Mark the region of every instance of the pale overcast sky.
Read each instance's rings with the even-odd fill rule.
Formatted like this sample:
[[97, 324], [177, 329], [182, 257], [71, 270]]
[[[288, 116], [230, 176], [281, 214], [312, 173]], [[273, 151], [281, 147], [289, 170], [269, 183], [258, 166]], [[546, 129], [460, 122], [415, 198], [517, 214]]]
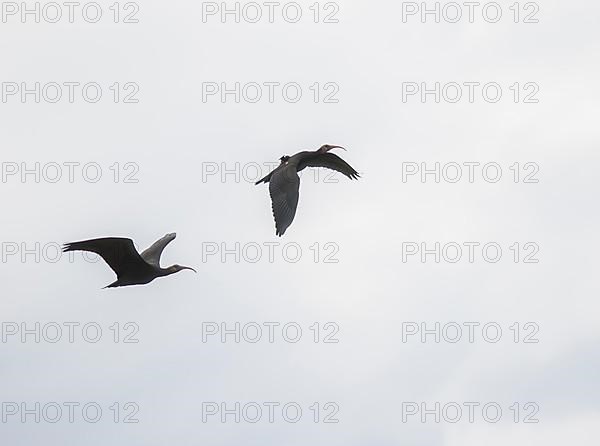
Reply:
[[[2, 177], [0, 342], [1, 417], [1, 445], [219, 445], [441, 446], [593, 444], [600, 433], [597, 277], [600, 214], [597, 208], [599, 58], [598, 4], [590, 1], [498, 2], [503, 16], [494, 24], [495, 6], [476, 7], [471, 24], [467, 5], [456, 24], [456, 5], [440, 7], [440, 24], [428, 13], [423, 24], [418, 3], [392, 1], [276, 4], [269, 24], [269, 5], [240, 3], [240, 24], [232, 13], [221, 18], [221, 2], [149, 1], [127, 4], [100, 0], [101, 18], [94, 24], [97, 7], [82, 2], [70, 12], [68, 6], [40, 4], [39, 24], [33, 12], [23, 17], [20, 3], [3, 2], [0, 24]], [[179, 236], [164, 252], [162, 265], [177, 263], [197, 268], [139, 287], [101, 290], [115, 278], [107, 265], [77, 255], [57, 258], [57, 244], [104, 236], [131, 237], [141, 251], [170, 231]], [[345, 146], [348, 152], [336, 152], [363, 175], [359, 182], [304, 171], [297, 217], [282, 239], [276, 238], [267, 187], [251, 182], [281, 157], [327, 143]], [[206, 334], [225, 323], [230, 330], [240, 323], [240, 342]], [[421, 323], [430, 331], [439, 323], [439, 344], [431, 333], [421, 343]], [[431, 172], [421, 181], [422, 168], [432, 170], [440, 162], [440, 183]], [[230, 91], [222, 101], [222, 88], [232, 90], [240, 82], [239, 104]], [[258, 325], [264, 337], [251, 344]], [[458, 325], [464, 337], [452, 344]], [[463, 176], [453, 184], [458, 164]], [[463, 257], [452, 263], [459, 245]], [[459, 85], [463, 96], [453, 104]], [[463, 416], [452, 424], [459, 406]], [[63, 336], [53, 343], [59, 325]]]

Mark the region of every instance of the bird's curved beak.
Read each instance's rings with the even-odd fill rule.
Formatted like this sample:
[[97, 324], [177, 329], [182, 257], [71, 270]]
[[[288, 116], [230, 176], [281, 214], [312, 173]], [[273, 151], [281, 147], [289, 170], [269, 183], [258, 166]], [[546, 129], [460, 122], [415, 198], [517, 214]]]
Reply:
[[330, 150], [336, 148], [343, 149], [341, 150], [347, 151], [347, 149], [341, 146], [332, 146], [331, 145]]
[[185, 270], [190, 270], [194, 272], [194, 273], [198, 273], [197, 272], [194, 268], [188, 267], [183, 267], [180, 269]]

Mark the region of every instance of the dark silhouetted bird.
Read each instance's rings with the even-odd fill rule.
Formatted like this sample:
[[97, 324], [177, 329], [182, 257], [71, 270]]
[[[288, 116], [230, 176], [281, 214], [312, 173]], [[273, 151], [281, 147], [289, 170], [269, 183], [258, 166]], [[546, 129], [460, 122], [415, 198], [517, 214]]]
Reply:
[[358, 179], [360, 176], [357, 171], [342, 159], [333, 153], [328, 153], [333, 149], [338, 148], [345, 150], [342, 146], [324, 145], [319, 149], [315, 151], [304, 151], [291, 156], [280, 157], [281, 165], [255, 184], [268, 183], [272, 202], [272, 208], [276, 226], [276, 235], [282, 236], [293, 222], [298, 204], [300, 180], [298, 173], [307, 167], [321, 167], [331, 169], [339, 172], [351, 179]]
[[160, 258], [163, 251], [168, 244], [176, 238], [176, 233], [170, 233], [157, 241], [140, 255], [135, 248], [132, 240], [125, 238], [102, 238], [65, 244], [62, 252], [79, 251], [84, 251], [96, 253], [106, 262], [117, 275], [117, 280], [104, 288], [112, 288], [126, 286], [147, 284], [159, 277], [167, 276], [183, 270], [191, 270], [196, 272], [193, 268], [177, 265], [164, 268], [160, 268]]

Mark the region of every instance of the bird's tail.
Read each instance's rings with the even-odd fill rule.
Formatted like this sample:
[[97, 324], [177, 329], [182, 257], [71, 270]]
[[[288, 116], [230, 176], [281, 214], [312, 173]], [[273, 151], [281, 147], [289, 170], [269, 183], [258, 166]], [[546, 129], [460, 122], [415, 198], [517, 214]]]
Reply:
[[266, 176], [260, 180], [255, 183], [255, 185], [260, 185], [258, 184], [266, 183], [270, 182], [270, 178], [271, 178], [273, 171]]
[[67, 252], [84, 250], [82, 244], [84, 243], [80, 242], [73, 242], [71, 243], [65, 243], [62, 248], [63, 252]]
[[115, 288], [120, 286], [119, 280], [116, 281], [102, 288], [103, 289], [111, 288]]

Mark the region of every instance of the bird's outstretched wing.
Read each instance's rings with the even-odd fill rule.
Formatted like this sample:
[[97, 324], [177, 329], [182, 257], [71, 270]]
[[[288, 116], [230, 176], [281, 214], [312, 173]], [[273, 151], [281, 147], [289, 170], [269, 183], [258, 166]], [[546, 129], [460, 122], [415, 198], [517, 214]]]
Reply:
[[160, 267], [160, 258], [163, 251], [168, 244], [176, 238], [176, 234], [168, 234], [154, 243], [154, 244], [147, 249], [141, 253], [141, 257], [148, 263], [157, 267]]
[[274, 171], [270, 178], [269, 187], [272, 203], [272, 208], [276, 226], [276, 235], [282, 236], [294, 220], [299, 198], [299, 191], [300, 181], [295, 166], [291, 165], [285, 167]]
[[79, 251], [84, 251], [96, 253], [105, 261], [116, 274], [119, 278], [123, 272], [133, 265], [146, 264], [135, 248], [132, 240], [125, 238], [102, 238], [65, 244], [62, 252]]
[[307, 167], [321, 167], [331, 169], [339, 172], [351, 179], [356, 179], [360, 178], [359, 173], [340, 157], [332, 153], [316, 153], [313, 155], [305, 157], [301, 160], [298, 166], [299, 171]]

